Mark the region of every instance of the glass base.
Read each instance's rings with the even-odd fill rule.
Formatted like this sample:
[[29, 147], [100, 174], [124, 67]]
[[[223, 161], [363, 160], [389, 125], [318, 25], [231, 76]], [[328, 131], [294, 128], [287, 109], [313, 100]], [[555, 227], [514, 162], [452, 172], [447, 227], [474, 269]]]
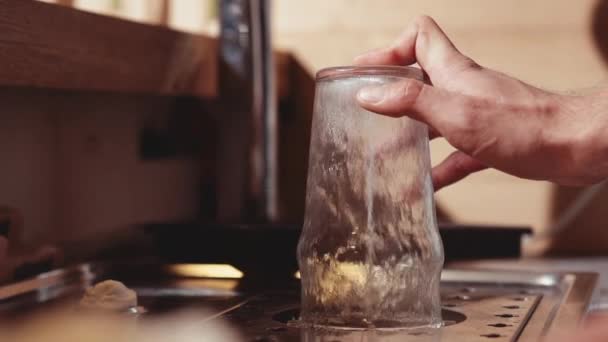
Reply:
[[298, 319], [300, 320], [293, 320], [288, 322], [288, 325], [299, 328], [310, 328], [322, 330], [355, 331], [359, 331], [374, 330], [390, 332], [408, 330], [415, 330], [436, 329], [444, 326], [443, 322], [432, 323], [424, 322], [408, 322], [389, 320], [378, 320], [373, 322], [361, 321], [352, 321], [344, 322], [340, 321], [324, 320], [323, 321], [317, 320], [312, 321]]

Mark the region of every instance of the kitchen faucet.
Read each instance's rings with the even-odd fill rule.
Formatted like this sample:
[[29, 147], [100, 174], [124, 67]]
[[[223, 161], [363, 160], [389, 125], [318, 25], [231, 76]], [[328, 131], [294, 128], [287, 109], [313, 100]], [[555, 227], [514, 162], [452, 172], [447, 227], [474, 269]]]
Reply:
[[219, 96], [222, 110], [218, 121], [219, 135], [217, 170], [217, 219], [224, 223], [241, 223], [270, 222], [278, 220], [277, 185], [277, 125], [274, 71], [270, 33], [270, 0], [219, 0], [220, 22], [219, 53]]

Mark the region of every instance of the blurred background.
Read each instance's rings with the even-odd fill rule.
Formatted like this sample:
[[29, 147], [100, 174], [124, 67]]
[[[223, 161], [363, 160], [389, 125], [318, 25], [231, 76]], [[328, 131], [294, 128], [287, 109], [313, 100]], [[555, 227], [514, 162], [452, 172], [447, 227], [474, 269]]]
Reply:
[[[24, 219], [20, 240], [29, 245], [42, 241], [58, 241], [99, 234], [132, 223], [193, 219], [201, 216], [201, 203], [205, 201], [207, 165], [204, 141], [173, 141], [172, 148], [146, 150], [145, 145], [156, 143], [155, 127], [185, 129], [165, 115], [176, 104], [163, 99], [115, 95], [111, 96], [56, 94], [7, 90], [0, 92], [2, 115], [0, 122], [0, 204], [18, 209]], [[593, 87], [603, 80], [607, 70], [604, 50], [607, 46], [608, 25], [605, 2], [594, 0], [463, 0], [459, 1], [441, 0], [277, 0], [272, 2], [272, 34], [275, 49], [289, 54], [309, 77], [308, 86], [316, 70], [328, 66], [349, 64], [354, 56], [364, 51], [390, 44], [414, 17], [424, 13], [433, 16], [462, 51], [484, 66], [494, 68], [538, 86], [558, 91]], [[608, 212], [605, 208], [608, 192], [601, 185], [584, 194], [583, 189], [562, 188], [548, 183], [522, 180], [494, 171], [484, 171], [438, 193], [436, 198], [444, 221], [488, 225], [530, 226], [538, 233], [546, 232], [559, 223], [559, 234], [548, 236], [549, 252], [589, 254], [602, 253], [608, 246]], [[217, 2], [213, 0], [45, 0], [76, 9], [213, 37], [219, 33]], [[296, 162], [293, 167], [284, 166], [280, 184], [302, 183], [304, 163]], [[283, 221], [298, 222], [301, 218], [302, 193], [295, 192], [299, 197], [284, 199], [291, 207]], [[436, 164], [453, 150], [443, 141], [432, 142], [432, 160]], [[292, 119], [288, 132], [307, 131], [308, 117]], [[292, 158], [308, 158], [303, 152]], [[581, 194], [589, 195], [580, 202]]]

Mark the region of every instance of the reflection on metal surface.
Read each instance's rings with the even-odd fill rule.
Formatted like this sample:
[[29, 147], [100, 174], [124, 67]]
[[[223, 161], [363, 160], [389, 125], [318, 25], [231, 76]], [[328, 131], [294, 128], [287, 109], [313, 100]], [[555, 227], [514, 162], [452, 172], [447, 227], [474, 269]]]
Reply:
[[466, 269], [447, 269], [442, 272], [441, 277], [441, 282], [452, 282], [456, 281], [461, 282], [477, 282], [481, 281], [486, 282], [490, 282], [496, 284], [519, 283], [524, 283], [530, 286], [544, 286], [548, 287], [557, 285], [562, 279], [561, 274], [551, 273], [525, 272], [508, 272], [496, 270], [482, 269], [476, 269], [472, 270]]
[[243, 277], [243, 273], [239, 270], [231, 265], [227, 264], [179, 264], [168, 266], [168, 270], [174, 275], [186, 277], [205, 278], [239, 279]]
[[[534, 316], [532, 316], [525, 330], [522, 332], [521, 341], [537, 341], [536, 336], [563, 331], [568, 331], [576, 328], [586, 313], [598, 278], [597, 274], [591, 273], [574, 273], [563, 275], [560, 287], [563, 292], [563, 300], [560, 305], [548, 306], [547, 303], [541, 302], [538, 307]], [[552, 324], [546, 324], [548, 320]], [[541, 316], [545, 316], [544, 320]]]
[[239, 281], [235, 279], [180, 279], [173, 284], [180, 289], [207, 289], [229, 291], [233, 291], [239, 286]]

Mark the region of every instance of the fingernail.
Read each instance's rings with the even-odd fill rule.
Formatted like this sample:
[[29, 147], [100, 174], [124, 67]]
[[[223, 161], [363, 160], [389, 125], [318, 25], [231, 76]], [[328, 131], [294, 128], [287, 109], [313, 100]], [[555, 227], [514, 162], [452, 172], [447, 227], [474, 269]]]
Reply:
[[384, 98], [384, 94], [385, 92], [383, 86], [373, 86], [371, 87], [366, 87], [362, 89], [358, 92], [358, 98], [363, 102], [370, 104], [375, 104], [381, 102]]

